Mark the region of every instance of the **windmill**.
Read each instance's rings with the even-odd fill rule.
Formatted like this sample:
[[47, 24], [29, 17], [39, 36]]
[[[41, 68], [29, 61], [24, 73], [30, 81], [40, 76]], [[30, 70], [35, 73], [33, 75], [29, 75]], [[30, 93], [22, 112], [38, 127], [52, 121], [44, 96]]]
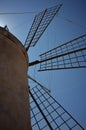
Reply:
[[[11, 107], [13, 112], [19, 113], [19, 117], [18, 118], [15, 114], [11, 113], [11, 116], [14, 117], [16, 123], [17, 123], [18, 127], [13, 124], [16, 128], [17, 129], [21, 128], [22, 129], [31, 129], [30, 126], [30, 122], [31, 120], [31, 124], [32, 130], [63, 130], [72, 129], [76, 130], [81, 129], [79, 130], [84, 130], [84, 129], [71, 115], [71, 114], [66, 111], [50, 94], [48, 89], [29, 75], [28, 76], [26, 75], [27, 65], [30, 67], [35, 65], [40, 64], [40, 68], [39, 71], [56, 70], [63, 69], [84, 68], [86, 67], [86, 35], [83, 35], [68, 42], [54, 48], [40, 55], [40, 60], [36, 60], [32, 62], [28, 63], [26, 62], [27, 60], [27, 56], [26, 52], [29, 51], [30, 47], [35, 46], [42, 35], [48, 26], [60, 9], [62, 5], [63, 4], [59, 4], [59, 5], [49, 8], [37, 14], [34, 19], [31, 27], [26, 39], [24, 46], [22, 46], [20, 42], [7, 30], [5, 28], [1, 28], [1, 34], [0, 38], [3, 39], [3, 37], [7, 37], [8, 41], [7, 42], [9, 45], [9, 38], [12, 42], [16, 43], [17, 42], [19, 44], [13, 45], [13, 50], [12, 47], [11, 48], [12, 44], [8, 46], [5, 43], [5, 49], [4, 52], [9, 47], [10, 53], [8, 51], [3, 53], [7, 53], [11, 60], [9, 60], [10, 64], [6, 61], [8, 65], [12, 66], [12, 74], [11, 72], [9, 73], [10, 77], [10, 79], [14, 72], [16, 75], [12, 78], [15, 80], [14, 85], [11, 91], [15, 94], [17, 93], [18, 99], [19, 99], [17, 103], [15, 101], [14, 96], [13, 99], [13, 103], [17, 104], [21, 105], [16, 107], [20, 109], [18, 110], [14, 110], [12, 106]], [[22, 84], [27, 86], [27, 79], [28, 78], [30, 83], [31, 82], [35, 84], [32, 86], [34, 87], [30, 88], [30, 84], [28, 85], [30, 98], [30, 108], [27, 104], [27, 89], [26, 86], [24, 91], [23, 87], [21, 91], [20, 92], [21, 87], [18, 88], [18, 91], [17, 89], [17, 85]], [[2, 71], [6, 66], [3, 67], [4, 60], [2, 64]], [[12, 86], [12, 83], [9, 81], [9, 86], [11, 84]], [[4, 49], [3, 45], [1, 44], [2, 49]], [[7, 113], [11, 111], [11, 108], [8, 112], [6, 108]], [[4, 57], [4, 54], [2, 56], [2, 61]], [[6, 81], [7, 77], [6, 77], [4, 82], [8, 82]], [[7, 128], [9, 128], [8, 122], [7, 124]], [[16, 91], [15, 92], [14, 86], [16, 87]], [[23, 63], [22, 58], [24, 58], [24, 62]], [[14, 58], [12, 62], [11, 63], [12, 58]], [[4, 72], [5, 75], [8, 72]], [[24, 98], [23, 98], [21, 94], [23, 94]], [[20, 103], [24, 101], [24, 104]], [[20, 107], [24, 107], [21, 110]], [[24, 115], [25, 113], [26, 115], [24, 119]], [[22, 123], [18, 124], [18, 121]], [[7, 69], [10, 70], [9, 66]], [[18, 52], [18, 54], [16, 50], [20, 51]], [[12, 52], [12, 57], [10, 56], [11, 54]], [[8, 97], [9, 100], [6, 103], [11, 99]], [[19, 64], [20, 65], [22, 66], [20, 68]], [[24, 114], [23, 115], [23, 110], [24, 110]], [[15, 65], [13, 64], [15, 61]], [[8, 75], [8, 80], [9, 78], [9, 76]], [[7, 91], [11, 90], [9, 89], [10, 90], [5, 90]], [[5, 110], [5, 107], [1, 107], [4, 108]], [[1, 84], [3, 84], [2, 81]], [[22, 49], [22, 54], [21, 52]], [[16, 74], [15, 72], [16, 69]], [[30, 110], [30, 115], [29, 113]]]

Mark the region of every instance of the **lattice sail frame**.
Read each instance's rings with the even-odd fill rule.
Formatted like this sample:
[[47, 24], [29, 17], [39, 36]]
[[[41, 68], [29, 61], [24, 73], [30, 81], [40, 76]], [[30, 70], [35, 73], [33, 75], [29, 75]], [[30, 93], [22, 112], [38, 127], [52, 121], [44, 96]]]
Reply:
[[42, 88], [43, 84], [41, 87], [39, 84], [35, 84], [37, 85], [31, 89], [30, 90], [29, 92], [30, 96], [30, 104], [31, 116], [31, 120], [32, 130], [84, 130], [84, 129], [70, 114], [55, 100], [46, 89]]
[[54, 17], [58, 12], [62, 5], [63, 4], [59, 4], [59, 5], [49, 8], [39, 13], [37, 14], [39, 15], [36, 15], [33, 22], [29, 32], [26, 39], [24, 46], [26, 49], [27, 50], [30, 48], [28, 47], [34, 46], [35, 46], [35, 45], [41, 36], [48, 26]]
[[78, 68], [82, 68], [86, 67], [86, 34], [84, 35], [83, 35], [77, 38], [66, 43], [59, 46], [40, 55], [40, 70], [38, 71], [54, 70], [63, 69]]

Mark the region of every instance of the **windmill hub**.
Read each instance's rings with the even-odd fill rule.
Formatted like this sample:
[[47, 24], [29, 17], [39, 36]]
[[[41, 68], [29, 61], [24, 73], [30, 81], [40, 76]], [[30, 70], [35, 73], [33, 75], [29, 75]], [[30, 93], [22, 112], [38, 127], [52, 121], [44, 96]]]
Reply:
[[29, 103], [28, 98], [29, 100], [28, 94], [28, 90], [27, 73], [28, 64], [27, 55], [25, 49], [19, 41], [9, 32], [4, 28], [0, 27], [0, 130], [8, 130], [6, 129], [13, 130], [26, 130], [30, 129]]

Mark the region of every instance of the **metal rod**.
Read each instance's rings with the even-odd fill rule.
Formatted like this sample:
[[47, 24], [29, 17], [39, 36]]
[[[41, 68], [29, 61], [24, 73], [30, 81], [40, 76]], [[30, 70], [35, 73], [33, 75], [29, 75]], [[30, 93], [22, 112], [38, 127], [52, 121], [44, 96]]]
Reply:
[[70, 54], [84, 50], [86, 50], [86, 46], [85, 48], [83, 48], [71, 51], [60, 55], [55, 56], [48, 58], [47, 58], [43, 60], [37, 60], [33, 62], [29, 63], [29, 67], [32, 66], [36, 65], [37, 64], [50, 60], [60, 57]]
[[41, 109], [39, 105], [35, 99], [33, 95], [29, 89], [29, 92], [31, 96], [38, 108], [45, 120], [50, 129], [50, 130], [54, 130], [53, 129], [46, 117]]
[[29, 44], [26, 49], [27, 52], [31, 44], [33, 39], [34, 39], [34, 37], [38, 29], [43, 18], [47, 10], [47, 8], [44, 12], [44, 13], [38, 25], [37, 29], [36, 29], [32, 38]]

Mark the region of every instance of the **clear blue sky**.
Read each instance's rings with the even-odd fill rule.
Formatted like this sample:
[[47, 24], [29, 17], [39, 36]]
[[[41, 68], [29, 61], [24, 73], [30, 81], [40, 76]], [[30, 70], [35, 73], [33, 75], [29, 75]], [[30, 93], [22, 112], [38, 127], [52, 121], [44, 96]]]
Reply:
[[[23, 12], [28, 11], [32, 12], [32, 13], [21, 15], [2, 15], [0, 14], [0, 26], [3, 26], [8, 25], [9, 30], [23, 43], [24, 43], [26, 37], [32, 23], [34, 16], [40, 11], [48, 7], [50, 7], [60, 3], [63, 3], [63, 5], [59, 12], [59, 18], [57, 15], [50, 25], [35, 47], [30, 49], [29, 53], [29, 57], [31, 61], [36, 60], [38, 57], [39, 59], [38, 55], [50, 49], [75, 38], [86, 33], [86, 0], [23, 0], [25, 1], [17, 0], [14, 1], [10, 0], [0, 0], [0, 13], [14, 12]], [[37, 72], [37, 66], [32, 69], [34, 70], [30, 70], [30, 74], [34, 77], [44, 85], [50, 89], [51, 89], [51, 94], [59, 101], [62, 106], [68, 110], [83, 127], [86, 128], [86, 69], [85, 69], [63, 70], [47, 72]], [[72, 20], [72, 23], [69, 22], [64, 19], [67, 19]], [[52, 38], [51, 36], [52, 33]]]

